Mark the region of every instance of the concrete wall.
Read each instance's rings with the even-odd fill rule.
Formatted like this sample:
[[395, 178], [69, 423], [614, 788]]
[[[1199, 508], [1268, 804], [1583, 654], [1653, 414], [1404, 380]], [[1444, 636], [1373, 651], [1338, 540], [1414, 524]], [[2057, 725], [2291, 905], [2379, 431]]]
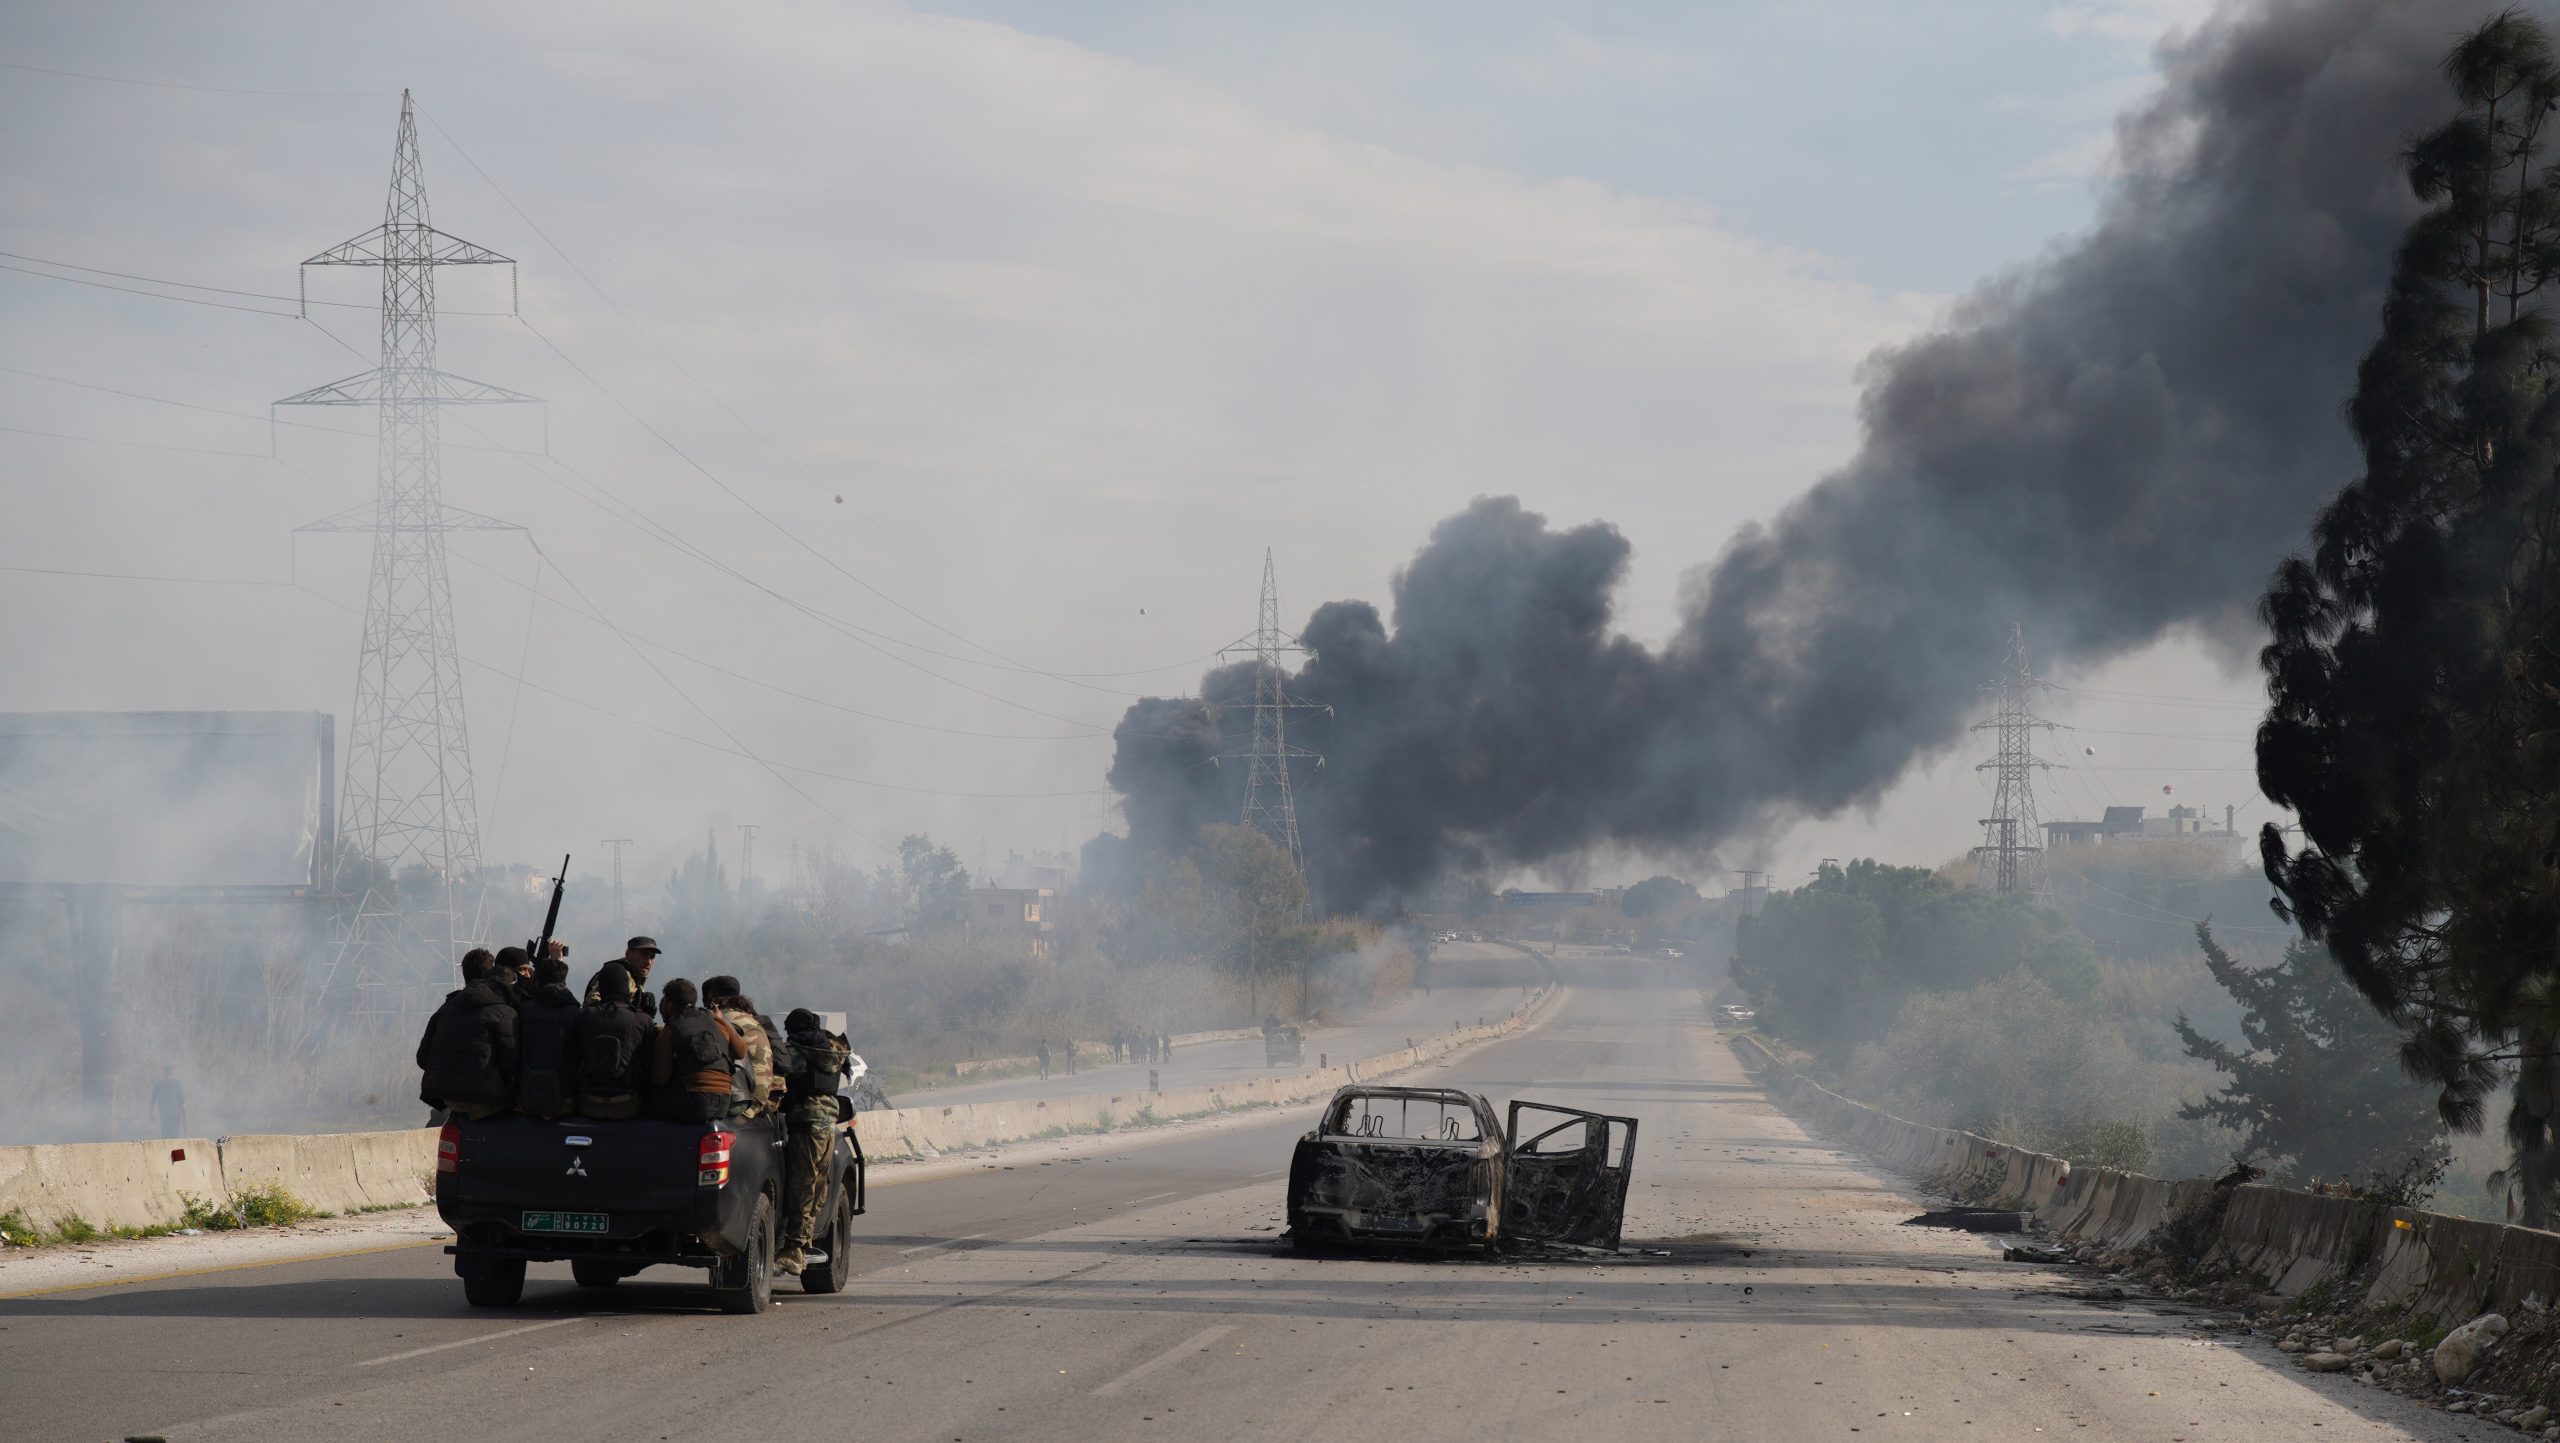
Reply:
[[0, 1213], [15, 1211], [37, 1228], [50, 1230], [73, 1216], [100, 1227], [142, 1227], [178, 1223], [188, 1197], [216, 1202], [245, 1189], [280, 1185], [320, 1211], [346, 1212], [368, 1207], [413, 1205], [430, 1201], [436, 1132], [422, 1128], [391, 1132], [160, 1140], [114, 1143], [0, 1147]]
[[[2260, 1276], [2279, 1294], [2291, 1297], [2326, 1281], [2361, 1285], [2369, 1306], [2402, 1309], [2452, 1326], [2490, 1309], [2510, 1311], [2531, 1301], [2560, 1304], [2560, 1234], [2380, 1205], [2371, 1201], [2251, 1184], [2236, 1187], [2208, 1248], [2212, 1259]], [[1734, 1047], [1771, 1097], [1817, 1132], [1839, 1139], [1934, 1189], [1981, 1205], [2031, 1210], [2048, 1229], [2067, 1240], [2117, 1251], [2143, 1242], [2174, 1217], [2206, 1200], [2216, 1186], [2208, 1180], [2167, 1181], [2113, 1169], [2084, 1167], [1970, 1134], [1908, 1122], [1832, 1092], [1789, 1068], [1756, 1038], [1737, 1036]]]
[[[436, 1132], [424, 1127], [397, 1131], [0, 1147], [0, 1213], [16, 1211], [32, 1225], [49, 1230], [74, 1215], [100, 1227], [169, 1225], [181, 1220], [187, 1196], [217, 1201], [250, 1187], [282, 1187], [324, 1212], [431, 1202]], [[1551, 986], [1507, 1018], [1359, 1061], [1290, 1076], [1149, 1091], [1140, 1089], [1042, 1099], [858, 1113], [859, 1137], [872, 1160], [894, 1160], [1057, 1134], [1111, 1130], [1141, 1123], [1316, 1100], [1353, 1081], [1372, 1081], [1437, 1059], [1472, 1043], [1515, 1031], [1555, 994]], [[1177, 1036], [1176, 1044], [1260, 1035], [1257, 1030]]]
[[855, 1122], [866, 1155], [875, 1160], [906, 1159], [1044, 1136], [1117, 1129], [1138, 1120], [1161, 1121], [1216, 1114], [1244, 1107], [1284, 1105], [1318, 1100], [1349, 1083], [1375, 1080], [1433, 1061], [1468, 1045], [1515, 1031], [1554, 994], [1552, 986], [1535, 995], [1524, 1009], [1487, 1025], [1442, 1035], [1362, 1060], [1281, 1077], [1150, 1090], [1139, 1088], [1045, 1099], [918, 1106], [860, 1113]]
[[0, 1147], [0, 1213], [16, 1212], [34, 1226], [48, 1229], [75, 1215], [99, 1227], [137, 1227], [175, 1222], [184, 1212], [183, 1195], [216, 1199], [225, 1194], [216, 1144], [204, 1138], [128, 1142]]
[[[950, 1065], [954, 1076], [968, 1076], [991, 1070], [1024, 1071], [1035, 1069], [1038, 1064], [1036, 1056], [1022, 1056], [963, 1060]], [[1170, 1035], [1169, 1040], [1178, 1054], [1180, 1049], [1191, 1044], [1261, 1037], [1260, 1028], [1238, 1028]], [[1087, 1050], [1098, 1056], [1109, 1054], [1109, 1042], [1078, 1040], [1080, 1057]], [[1055, 1058], [1058, 1065], [1063, 1067], [1063, 1051], [1061, 1047]]]

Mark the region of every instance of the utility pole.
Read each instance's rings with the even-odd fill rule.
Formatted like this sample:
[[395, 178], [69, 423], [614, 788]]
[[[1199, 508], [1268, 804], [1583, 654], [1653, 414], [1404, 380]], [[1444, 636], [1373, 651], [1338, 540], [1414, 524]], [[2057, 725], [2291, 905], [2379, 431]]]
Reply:
[[633, 838], [604, 839], [602, 844], [612, 848], [612, 885], [616, 936], [626, 937], [630, 935], [625, 902], [624, 867], [624, 849], [633, 843]]
[[1272, 839], [1287, 853], [1292, 869], [1304, 880], [1304, 859], [1292, 794], [1291, 762], [1305, 759], [1320, 768], [1324, 759], [1318, 753], [1289, 744], [1286, 733], [1286, 714], [1293, 710], [1330, 712], [1327, 708], [1292, 698], [1285, 690], [1284, 656], [1308, 654], [1307, 648], [1281, 627], [1273, 554], [1266, 548], [1257, 628], [1248, 639], [1221, 650], [1221, 656], [1248, 651], [1254, 658], [1256, 681], [1248, 772], [1240, 818], [1241, 824]]
[[759, 828], [757, 824], [738, 824], [741, 835], [741, 850], [738, 886], [738, 894], [742, 901], [749, 897], [753, 876], [753, 851], [755, 834]]
[[515, 265], [510, 258], [435, 229], [430, 223], [412, 103], [404, 90], [383, 223], [302, 263], [380, 269], [380, 363], [371, 370], [284, 398], [275, 404], [374, 407], [377, 417], [377, 480], [373, 502], [298, 529], [304, 532], [364, 532], [372, 537], [370, 574], [346, 757], [333, 891], [356, 906], [339, 921], [323, 994], [340, 970], [352, 971], [358, 1015], [411, 1014], [464, 946], [483, 941], [485, 915], [477, 814], [447, 562], [449, 533], [522, 528], [445, 505], [441, 488], [439, 411], [445, 405], [532, 402], [531, 396], [442, 372], [436, 364], [435, 271], [443, 265]]
[[1739, 869], [1735, 873], [1743, 882], [1737, 892], [1728, 895], [1739, 895], [1742, 915], [1757, 915], [1768, 898], [1768, 874], [1765, 870], [1751, 869]]
[[2036, 890], [2041, 849], [2040, 825], [2032, 787], [2033, 773], [2053, 765], [2036, 757], [2031, 747], [2034, 730], [2053, 730], [2056, 725], [2032, 712], [2029, 695], [2044, 685], [2029, 669], [2021, 625], [2013, 622], [1999, 678], [1984, 689], [1997, 696], [1994, 718], [1970, 729], [1997, 733], [1997, 747], [1994, 757], [1979, 764], [1976, 770], [1996, 773], [1992, 815], [1982, 820], [1984, 843], [1972, 851], [1977, 863], [1977, 878], [2003, 893]]

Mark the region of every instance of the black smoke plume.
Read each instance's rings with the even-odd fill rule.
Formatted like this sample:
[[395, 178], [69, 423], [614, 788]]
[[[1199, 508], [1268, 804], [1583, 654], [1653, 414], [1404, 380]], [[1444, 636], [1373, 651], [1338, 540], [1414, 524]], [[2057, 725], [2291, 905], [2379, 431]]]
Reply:
[[[1608, 844], [1683, 851], [1874, 800], [1911, 762], [1959, 738], [2013, 619], [2025, 619], [2036, 654], [2092, 664], [2183, 627], [2237, 633], [2274, 566], [2357, 463], [2338, 412], [2373, 333], [2390, 255], [2416, 209], [2397, 169], [2404, 140], [2449, 109], [2437, 61], [2486, 9], [2436, 0], [2276, 0], [2226, 10], [2162, 52], [2164, 89], [2117, 124], [2118, 167], [2092, 232], [1973, 291], [1942, 329], [1870, 361], [1857, 457], [1690, 577], [1682, 627], [1657, 651], [1613, 633], [1611, 605], [1631, 548], [1605, 523], [1557, 531], [1511, 498], [1486, 498], [1442, 522], [1393, 584], [1391, 622], [1365, 601], [1320, 606], [1301, 635], [1314, 654], [1290, 690], [1335, 710], [1304, 729], [1327, 763], [1298, 797], [1312, 883], [1333, 906], [1375, 906], [1440, 878], [1574, 857]], [[1200, 701], [1143, 701], [1123, 720], [1111, 781], [1125, 794], [1132, 852], [1183, 849], [1202, 822], [1234, 820], [1246, 768], [1219, 753], [1240, 749], [1251, 675], [1230, 667], [1204, 677]]]

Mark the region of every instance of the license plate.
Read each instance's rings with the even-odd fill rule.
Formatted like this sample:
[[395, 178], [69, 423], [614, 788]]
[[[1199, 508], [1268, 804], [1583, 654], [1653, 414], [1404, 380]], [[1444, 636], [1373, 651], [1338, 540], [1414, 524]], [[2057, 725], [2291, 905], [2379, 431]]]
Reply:
[[609, 1230], [609, 1214], [571, 1212], [527, 1211], [522, 1214], [521, 1231], [528, 1232], [603, 1234]]

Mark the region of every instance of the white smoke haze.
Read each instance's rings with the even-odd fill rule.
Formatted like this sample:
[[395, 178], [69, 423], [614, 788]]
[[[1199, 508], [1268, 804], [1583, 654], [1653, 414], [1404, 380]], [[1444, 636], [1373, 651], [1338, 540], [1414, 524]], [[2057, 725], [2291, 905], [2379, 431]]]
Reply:
[[[549, 398], [548, 412], [448, 416], [447, 499], [530, 527], [553, 566], [508, 536], [456, 542], [456, 601], [489, 862], [578, 860], [566, 926], [583, 964], [613, 951], [600, 838], [626, 836], [634, 930], [703, 835], [759, 825], [757, 872], [788, 883], [792, 842], [875, 865], [902, 835], [929, 832], [983, 875], [1015, 851], [1070, 850], [1114, 819], [1112, 727], [1137, 697], [1184, 691], [1250, 622], [1255, 562], [1277, 551], [1287, 614], [1326, 648], [1306, 686], [1342, 703], [1306, 810], [1332, 897], [1369, 902], [1456, 869], [1575, 878], [1894, 850], [1927, 861], [1964, 846], [1979, 807], [1968, 762], [1946, 760], [2011, 618], [2077, 676], [2229, 698], [2227, 626], [2349, 461], [2335, 416], [2406, 201], [2390, 153], [2435, 100], [2433, 61], [2475, 6], [2279, 0], [2225, 8], [2148, 63], [2137, 41], [2199, 21], [2193, 6], [2091, 5], [2031, 18], [1853, 5], [1839, 34], [1689, 18], [1631, 35], [1494, 11], [1458, 45], [1394, 20], [1265, 47], [1243, 30], [1120, 46], [983, 7], [455, 7], [423, 39], [409, 18], [268, 7], [14, 8], [0, 22], [11, 62], [150, 85], [14, 70], [0, 92], [0, 248], [93, 286], [0, 271], [0, 505], [0, 631], [6, 709], [348, 710], [364, 543], [290, 531], [370, 496], [374, 455], [365, 413], [286, 414], [349, 434], [266, 425], [269, 401], [371, 364], [370, 276], [314, 275], [312, 324], [291, 318], [295, 262], [378, 218], [399, 90], [416, 87], [436, 223], [522, 260], [524, 326], [503, 276], [446, 276], [445, 366]], [[2129, 115], [2097, 209], [2025, 172], [2086, 142], [2091, 98], [2158, 89]], [[0, 981], [61, 985], [57, 907], [11, 916]], [[1160, 843], [1234, 810], [1216, 789], [1134, 798], [1126, 824]], [[2108, 753], [2187, 781], [2246, 751], [2133, 738]], [[1766, 117], [1841, 74], [1845, 135], [1778, 133]], [[1630, 96], [1660, 108], [1594, 137], [1522, 121]], [[650, 535], [631, 512], [853, 630], [830, 627]], [[270, 936], [201, 985], [227, 989], [296, 955]], [[244, 1017], [203, 1026], [226, 1049], [266, 1046]], [[1454, 709], [1491, 692], [1539, 704], [1491, 718]], [[185, 1050], [145, 1008], [136, 1045]]]

